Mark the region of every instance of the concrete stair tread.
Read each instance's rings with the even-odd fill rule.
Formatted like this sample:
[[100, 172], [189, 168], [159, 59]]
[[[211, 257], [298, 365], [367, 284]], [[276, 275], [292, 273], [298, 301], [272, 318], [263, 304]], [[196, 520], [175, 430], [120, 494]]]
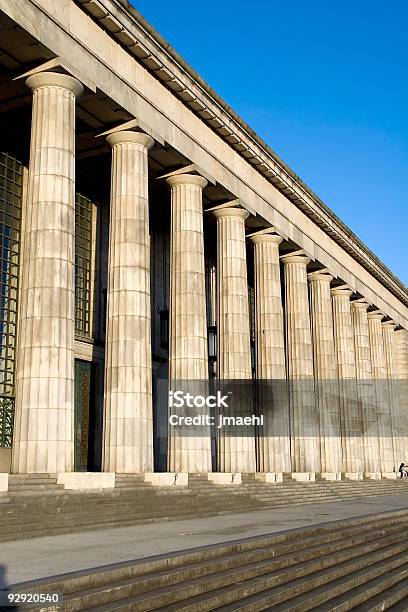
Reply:
[[[242, 612], [249, 609], [260, 610], [272, 609], [277, 612], [304, 612], [310, 610], [318, 610], [322, 612], [342, 611], [353, 609], [351, 598], [358, 588], [361, 592], [368, 599], [366, 584], [377, 579], [372, 577], [378, 575], [383, 576], [387, 570], [382, 559], [371, 566], [350, 573], [346, 562], [344, 571], [340, 577], [330, 580], [330, 571], [324, 570], [319, 574], [305, 576], [271, 589], [265, 590], [235, 602], [222, 608], [224, 612]], [[394, 557], [391, 561], [395, 563], [398, 572], [401, 565], [406, 563], [406, 550]], [[339, 592], [344, 594], [337, 599], [333, 598], [333, 594], [338, 594]], [[314, 582], [319, 585], [313, 589]], [[336, 574], [340, 573], [336, 567]], [[327, 577], [325, 582], [322, 578]], [[291, 597], [292, 592], [296, 595]], [[364, 584], [359, 584], [360, 580]]]
[[[408, 510], [401, 510], [332, 522], [322, 525], [318, 525], [281, 533], [266, 534], [242, 540], [234, 540], [202, 548], [193, 549], [186, 552], [176, 552], [165, 558], [155, 557], [146, 560], [130, 561], [114, 565], [108, 571], [121, 574], [123, 568], [136, 567], [138, 574], [148, 571], [179, 567], [187, 562], [192, 564], [196, 561], [214, 559], [272, 547], [272, 553], [275, 557], [279, 550], [283, 555], [295, 550], [307, 549], [318, 538], [324, 538], [325, 543], [331, 542], [357, 535], [362, 535], [366, 532], [383, 536], [389, 528], [397, 526], [400, 531], [402, 526], [408, 519]], [[64, 578], [64, 583], [70, 583], [77, 580], [77, 576]], [[50, 582], [50, 588], [55, 589], [55, 582]], [[96, 569], [93, 574], [97, 574], [102, 570]]]
[[[277, 575], [257, 577], [208, 592], [196, 597], [191, 597], [185, 606], [178, 605], [162, 607], [170, 612], [181, 610], [185, 612], [194, 612], [198, 609], [203, 610], [210, 610], [218, 608], [222, 599], [222, 610], [226, 612], [242, 610], [262, 610], [271, 608], [275, 610], [288, 610], [288, 603], [290, 599], [300, 595], [303, 601], [308, 601], [311, 590], [327, 584], [336, 577], [347, 576], [350, 572], [354, 572], [362, 567], [371, 565], [378, 562], [383, 563], [383, 554], [400, 554], [401, 560], [406, 560], [408, 545], [390, 545], [371, 553], [363, 553], [354, 558], [349, 558], [339, 563], [327, 560], [327, 566], [322, 569], [318, 559], [314, 564], [309, 562], [296, 566], [294, 571], [288, 570], [281, 570]], [[279, 603], [283, 606], [278, 608]]]
[[379, 595], [371, 601], [367, 602], [372, 607], [356, 607], [357, 612], [367, 612], [371, 610], [375, 612], [381, 612], [386, 609], [390, 610], [392, 612], [406, 612], [408, 608], [408, 584], [404, 581], [402, 581], [391, 587]]
[[57, 474], [16, 474], [11, 473], [9, 476], [10, 480], [17, 482], [57, 482], [58, 478]]
[[40, 493], [44, 491], [49, 491], [64, 490], [64, 485], [60, 484], [56, 485], [28, 485], [24, 486], [24, 490], [22, 491], [21, 490], [20, 486], [10, 484], [8, 490], [9, 493], [13, 492], [28, 492], [28, 491]]
[[[287, 567], [299, 562], [298, 556], [306, 556], [310, 558], [315, 558], [323, 551], [332, 553], [343, 548], [344, 542], [351, 546], [350, 534], [346, 539], [337, 534], [333, 534], [336, 538], [331, 545], [316, 543], [315, 537], [311, 537], [293, 541], [291, 544], [285, 543], [271, 547], [258, 548], [205, 560], [173, 568], [171, 579], [172, 584], [179, 583], [186, 578], [186, 573], [191, 576], [192, 572], [197, 577], [209, 576], [217, 571], [220, 565], [225, 566], [230, 570], [239, 566], [240, 571], [257, 568], [260, 573], [263, 566], [279, 566], [283, 564]], [[136, 589], [144, 588], [144, 592], [148, 590], [149, 585], [157, 583], [160, 579], [169, 580], [169, 567], [153, 573], [148, 576], [144, 575], [129, 577], [112, 584], [112, 593], [115, 589], [117, 593], [129, 586], [134, 593]], [[100, 587], [95, 587], [81, 592], [77, 592], [67, 599], [72, 600], [89, 595], [100, 593]], [[370, 532], [366, 534], [360, 534], [364, 539], [376, 537]], [[257, 558], [255, 561], [251, 560], [255, 554]], [[309, 545], [314, 542], [313, 546]]]
[[354, 580], [358, 577], [363, 583], [357, 586], [351, 586], [350, 592], [344, 594], [330, 599], [325, 606], [319, 605], [319, 609], [323, 612], [339, 611], [351, 604], [353, 609], [361, 612], [371, 610], [375, 607], [381, 606], [375, 609], [382, 610], [387, 609], [382, 607], [387, 599], [393, 597], [399, 594], [401, 599], [408, 595], [408, 567], [407, 554], [403, 553], [391, 559], [387, 559], [386, 563], [378, 563], [378, 575], [374, 577], [369, 577], [372, 573], [371, 568], [366, 572], [359, 575], [353, 575]]
[[[243, 485], [212, 485], [199, 486], [200, 479], [192, 476], [189, 487], [154, 487], [149, 483], [144, 483], [144, 475], [118, 476], [124, 481], [113, 489], [79, 491], [62, 489], [58, 485], [47, 487], [31, 485], [35, 477], [22, 477], [18, 480], [27, 482], [27, 486], [19, 485], [0, 497], [1, 511], [5, 518], [0, 522], [0, 541], [32, 537], [48, 533], [51, 524], [54, 533], [72, 533], [74, 523], [83, 531], [109, 527], [118, 527], [146, 522], [186, 518], [190, 516], [206, 516], [301, 505], [313, 503], [363, 498], [367, 496], [379, 496], [408, 490], [408, 481], [387, 481], [320, 483], [293, 483], [271, 484], [253, 480]], [[138, 486], [128, 485], [132, 479]], [[17, 526], [21, 527], [20, 533], [15, 533]], [[53, 521], [58, 515], [59, 523]]]
[[[114, 609], [111, 604], [97, 608], [102, 610], [117, 609], [131, 605], [136, 606], [137, 610], [162, 608], [168, 610], [189, 610], [193, 612], [198, 609], [216, 609], [222, 600], [224, 607], [226, 600], [235, 601], [240, 600], [250, 592], [257, 593], [282, 583], [288, 583], [296, 579], [297, 575], [301, 572], [305, 575], [313, 573], [316, 582], [316, 575], [321, 582], [325, 584], [334, 564], [336, 573], [347, 572], [350, 565], [362, 563], [367, 564], [380, 560], [383, 554], [390, 554], [399, 552], [402, 547], [406, 550], [408, 546], [405, 542], [382, 547], [373, 553], [368, 553], [368, 549], [361, 551], [361, 546], [356, 547], [356, 558], [351, 561], [348, 557], [349, 551], [341, 551], [336, 555], [324, 556], [325, 563], [328, 567], [322, 571], [322, 557], [273, 571], [268, 573], [267, 568], [255, 562], [247, 567], [222, 571], [213, 576], [198, 577], [186, 581], [181, 584], [173, 584], [142, 594], [128, 597], [123, 600], [116, 600]], [[188, 602], [187, 606], [180, 605], [184, 601]], [[249, 577], [244, 577], [249, 573], [253, 574]], [[206, 601], [207, 607], [202, 607]], [[343, 561], [337, 560], [343, 557]]]
[[[322, 612], [328, 612], [349, 609], [363, 601], [368, 600], [373, 595], [399, 580], [402, 571], [405, 577], [408, 571], [407, 552], [405, 550], [391, 558], [387, 558], [362, 569], [335, 579], [315, 589], [307, 590], [307, 598], [303, 595], [287, 600], [284, 605], [274, 606], [275, 612], [297, 612], [317, 609]], [[237, 606], [236, 610], [241, 609]]]

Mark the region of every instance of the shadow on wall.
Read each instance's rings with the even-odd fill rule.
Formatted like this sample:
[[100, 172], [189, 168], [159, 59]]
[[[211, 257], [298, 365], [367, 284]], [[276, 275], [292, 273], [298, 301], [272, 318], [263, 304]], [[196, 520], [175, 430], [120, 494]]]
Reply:
[[19, 609], [18, 605], [10, 605], [9, 598], [10, 590], [7, 584], [6, 575], [7, 573], [6, 566], [0, 564], [0, 611], [8, 611], [13, 609], [15, 610]]

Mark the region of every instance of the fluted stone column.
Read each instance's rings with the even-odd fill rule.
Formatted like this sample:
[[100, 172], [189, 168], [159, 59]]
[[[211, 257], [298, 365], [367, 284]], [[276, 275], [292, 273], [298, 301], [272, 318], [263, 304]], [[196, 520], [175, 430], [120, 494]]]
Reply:
[[108, 268], [105, 376], [105, 438], [104, 471], [125, 473], [153, 471], [152, 396], [150, 271], [149, 215], [148, 194], [148, 150], [153, 144], [153, 139], [148, 135], [131, 131], [124, 131], [111, 134], [106, 138], [112, 147], [111, 191]]
[[316, 397], [318, 404], [320, 431], [321, 468], [322, 474], [335, 479], [342, 469], [342, 455], [340, 409], [338, 394], [338, 382], [334, 338], [332, 304], [330, 290], [330, 283], [333, 277], [327, 273], [313, 272], [308, 275], [310, 290], [311, 327], [312, 331], [314, 370], [316, 381]]
[[367, 477], [379, 477], [381, 474], [380, 451], [379, 447], [377, 413], [375, 407], [375, 392], [373, 384], [373, 376], [371, 358], [369, 332], [369, 326], [367, 312], [369, 305], [364, 299], [356, 300], [351, 303], [351, 308], [354, 336], [356, 371], [358, 394], [361, 403], [362, 413], [362, 426], [364, 457], [364, 469]]
[[[183, 174], [170, 177], [167, 181], [171, 188], [171, 233], [170, 256], [170, 319], [169, 362], [170, 382], [195, 381], [193, 392], [200, 395], [206, 395], [208, 380], [208, 362], [205, 275], [203, 225], [202, 190], [207, 184], [207, 180], [200, 176]], [[173, 472], [211, 472], [211, 441], [209, 428], [185, 434], [175, 429], [169, 439], [169, 470]], [[196, 414], [202, 414], [204, 409], [200, 408]], [[195, 416], [191, 408], [188, 416]]]
[[397, 379], [397, 359], [395, 341], [395, 334], [396, 324], [390, 320], [382, 323], [385, 359], [389, 393], [389, 404], [393, 435], [394, 461], [394, 468], [396, 472], [401, 462], [405, 462], [404, 449], [404, 431], [402, 417], [402, 411], [400, 406], [399, 387]]
[[[219, 379], [232, 379], [243, 380], [252, 378], [251, 365], [249, 318], [248, 289], [245, 232], [245, 221], [249, 213], [241, 208], [226, 207], [214, 211], [217, 221], [217, 272], [218, 296], [217, 339], [218, 343], [217, 360], [217, 371]], [[255, 472], [256, 467], [254, 434], [246, 436], [220, 435], [218, 442], [218, 469], [222, 472]], [[235, 405], [239, 408], [240, 398], [234, 397]], [[249, 406], [244, 406], [244, 412], [250, 416]], [[244, 397], [240, 400], [245, 403], [248, 399]]]
[[[408, 331], [405, 329], [401, 329], [395, 332], [396, 359], [397, 365], [397, 374], [401, 409], [403, 426], [403, 447], [404, 457], [408, 457]], [[404, 461], [404, 463], [408, 463], [408, 461]]]
[[408, 380], [408, 331], [405, 329], [400, 329], [395, 332], [396, 357], [397, 365], [397, 375], [398, 379], [403, 380]]
[[346, 289], [339, 288], [331, 290], [333, 307], [334, 336], [340, 385], [340, 402], [342, 429], [343, 461], [343, 471], [348, 475], [356, 475], [361, 478], [364, 471], [364, 463], [362, 439], [362, 411], [357, 395], [356, 372], [353, 324], [352, 323], [350, 298], [353, 291]]
[[262, 381], [259, 388], [260, 394], [260, 408], [264, 416], [263, 434], [259, 440], [259, 472], [287, 473], [291, 471], [289, 419], [289, 408], [286, 395], [286, 370], [283, 314], [279, 256], [279, 246], [282, 241], [281, 236], [264, 233], [250, 237], [254, 244], [255, 276], [256, 352], [256, 377]]
[[310, 261], [304, 254], [287, 254], [281, 258], [284, 264], [286, 335], [287, 367], [288, 377], [291, 382], [290, 389], [292, 471], [301, 473], [321, 472], [320, 465], [319, 420], [315, 402], [314, 387], [313, 351], [312, 346], [308, 293], [307, 266]]
[[383, 318], [383, 314], [378, 311], [368, 313], [371, 360], [376, 398], [376, 408], [378, 424], [381, 471], [384, 475], [392, 473], [394, 465], [393, 440], [392, 424], [389, 403], [389, 396], [387, 380], [387, 372], [385, 359], [384, 346], [381, 322]]
[[24, 250], [22, 256], [21, 299], [19, 313], [19, 330], [16, 377], [16, 413], [13, 444], [12, 471], [16, 473], [51, 473], [73, 471], [74, 347], [74, 248], [75, 226], [75, 98], [82, 93], [82, 84], [74, 78], [63, 74], [45, 72], [30, 76], [25, 83], [33, 92], [28, 194], [25, 215]]

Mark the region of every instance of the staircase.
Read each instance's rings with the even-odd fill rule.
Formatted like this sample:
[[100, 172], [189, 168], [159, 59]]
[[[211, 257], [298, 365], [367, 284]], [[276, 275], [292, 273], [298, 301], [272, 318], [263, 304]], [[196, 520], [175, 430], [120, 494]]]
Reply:
[[53, 609], [72, 610], [136, 610], [140, 612], [149, 610], [202, 612], [212, 610], [222, 610], [226, 612], [267, 610], [304, 611], [310, 610], [329, 611], [336, 610], [377, 611], [389, 609], [403, 611], [408, 609], [408, 510], [403, 510], [334, 522], [327, 524], [209, 546], [145, 560], [129, 562], [64, 576], [39, 583], [30, 583], [13, 587], [13, 592], [63, 593], [64, 601]]
[[57, 484], [57, 478], [55, 474], [50, 474], [9, 475], [9, 494], [17, 493], [20, 495], [45, 494], [49, 492], [53, 493], [53, 492], [64, 489], [63, 484]]
[[127, 526], [140, 523], [233, 513], [306, 504], [327, 501], [334, 501], [400, 493], [408, 493], [408, 480], [385, 481], [352, 481], [330, 482], [322, 481], [302, 483], [293, 481], [275, 484], [261, 482], [248, 475], [243, 478], [242, 484], [216, 485], [208, 481], [204, 475], [190, 475], [189, 486], [155, 487], [145, 482], [142, 475], [117, 475], [116, 488], [87, 491], [67, 491], [57, 484], [55, 475], [35, 475], [29, 476], [12, 476], [10, 480], [10, 492], [0, 494], [0, 542], [41, 536]]

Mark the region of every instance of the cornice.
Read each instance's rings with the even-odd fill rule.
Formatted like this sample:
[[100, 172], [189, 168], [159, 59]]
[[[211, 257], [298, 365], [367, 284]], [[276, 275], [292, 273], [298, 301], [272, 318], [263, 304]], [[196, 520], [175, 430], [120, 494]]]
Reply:
[[127, 0], [73, 0], [88, 13], [116, 40], [197, 115], [237, 151], [281, 192], [330, 236], [348, 253], [404, 304], [408, 307], [408, 289], [385, 265], [335, 214], [223, 100], [154, 29]]

